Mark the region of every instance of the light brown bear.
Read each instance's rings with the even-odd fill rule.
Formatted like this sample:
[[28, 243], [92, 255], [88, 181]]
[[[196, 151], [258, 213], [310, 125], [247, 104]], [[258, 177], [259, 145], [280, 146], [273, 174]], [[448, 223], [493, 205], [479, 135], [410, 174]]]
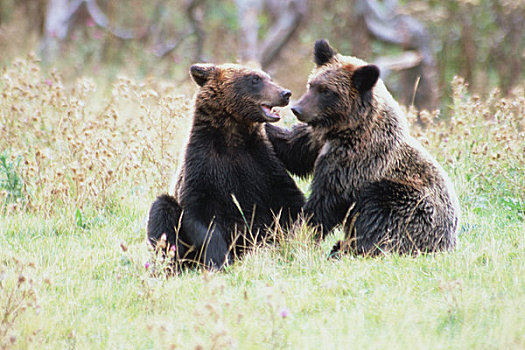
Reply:
[[385, 252], [396, 252], [400, 254], [415, 254], [448, 250], [455, 247], [460, 211], [456, 194], [445, 172], [437, 162], [409, 133], [406, 117], [379, 77], [379, 68], [359, 59], [338, 54], [325, 39], [315, 42], [314, 53], [315, 67], [308, 80], [308, 90], [292, 108], [293, 113], [305, 124], [299, 124], [289, 131], [270, 125], [265, 126], [277, 154], [290, 172], [301, 175], [314, 171], [310, 197], [303, 208], [310, 225], [318, 227], [321, 239], [338, 224], [343, 224], [346, 238], [334, 246], [333, 253], [348, 251], [363, 255], [375, 255]]

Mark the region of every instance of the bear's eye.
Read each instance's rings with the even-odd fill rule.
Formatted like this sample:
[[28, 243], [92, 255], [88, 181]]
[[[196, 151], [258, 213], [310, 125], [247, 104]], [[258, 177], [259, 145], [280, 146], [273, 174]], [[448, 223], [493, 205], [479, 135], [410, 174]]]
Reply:
[[324, 86], [319, 86], [318, 88], [318, 92], [321, 94], [326, 95], [331, 94], [331, 90], [330, 90]]
[[253, 85], [257, 85], [261, 82], [261, 78], [258, 76], [253, 76], [251, 81]]

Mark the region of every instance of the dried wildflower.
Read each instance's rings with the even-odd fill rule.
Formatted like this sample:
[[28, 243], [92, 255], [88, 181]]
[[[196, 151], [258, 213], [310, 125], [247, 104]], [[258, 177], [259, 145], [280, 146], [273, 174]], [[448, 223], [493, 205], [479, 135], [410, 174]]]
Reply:
[[[12, 157], [21, 159], [17, 173], [24, 184], [23, 205], [13, 202], [9, 207], [11, 211], [28, 210], [51, 212], [59, 205], [82, 208], [88, 203], [96, 207], [104, 207], [108, 201], [123, 197], [122, 189], [141, 188], [146, 193], [158, 193], [166, 191], [179, 160], [178, 153], [184, 147], [185, 136], [191, 125], [192, 102], [189, 96], [173, 94], [178, 88], [168, 83], [164, 84], [150, 78], [141, 84], [123, 76], [116, 78], [107, 100], [92, 104], [97, 85], [91, 78], [80, 78], [72, 85], [64, 84], [59, 72], [55, 70], [46, 75], [41, 72], [36, 56], [30, 55], [24, 59], [16, 60], [2, 71], [2, 84], [0, 91], [0, 149], [12, 150]], [[471, 96], [464, 81], [456, 77], [451, 83], [453, 92], [450, 119], [439, 115], [439, 111], [418, 113], [413, 109], [408, 110], [411, 134], [422, 142], [451, 175], [461, 178], [469, 177], [480, 180], [466, 183], [468, 193], [475, 193], [495, 183], [502, 183], [507, 190], [506, 197], [524, 199], [525, 179], [519, 171], [507, 171], [525, 168], [525, 119], [522, 114], [525, 109], [524, 85], [514, 88], [508, 97], [503, 98], [499, 90], [493, 90], [487, 97]], [[87, 19], [86, 26], [96, 26], [92, 19]], [[9, 194], [0, 189], [0, 200]]]
[[167, 237], [165, 233], [164, 232], [161, 236], [160, 240], [157, 242], [157, 246], [159, 249], [163, 249], [166, 248], [167, 244]]
[[126, 245], [125, 245], [123, 241], [122, 243], [121, 241], [120, 246], [123, 252], [126, 252], [128, 249]]
[[170, 248], [168, 253], [171, 258], [174, 258], [176, 254], [176, 246], [174, 245], [173, 244]]
[[[153, 80], [140, 85], [127, 78], [119, 78], [112, 93], [115, 98], [94, 108], [91, 99], [96, 86], [91, 79], [78, 79], [72, 88], [66, 89], [57, 70], [53, 70], [47, 77], [42, 76], [35, 56], [28, 56], [27, 60], [17, 60], [3, 72], [3, 83], [0, 93], [0, 149], [11, 149], [22, 158], [19, 174], [25, 186], [25, 195], [32, 205], [23, 208], [52, 212], [58, 203], [82, 208], [88, 202], [96, 207], [106, 205], [105, 201], [118, 193], [125, 184], [144, 187], [152, 192], [158, 192], [166, 189], [177, 162], [175, 155], [182, 146], [183, 139], [176, 134], [182, 124], [175, 119], [191, 120], [188, 116], [191, 112], [189, 98], [168, 95], [173, 89], [159, 90]], [[139, 109], [139, 105], [146, 105], [146, 109]]]
[[18, 280], [18, 284], [22, 284], [26, 281], [26, 277], [23, 275], [19, 275]]

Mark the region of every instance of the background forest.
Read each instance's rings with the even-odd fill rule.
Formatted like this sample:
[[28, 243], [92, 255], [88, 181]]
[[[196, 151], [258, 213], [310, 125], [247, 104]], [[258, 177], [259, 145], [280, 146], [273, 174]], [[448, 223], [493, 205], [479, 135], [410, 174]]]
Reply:
[[0, 62], [4, 64], [24, 52], [36, 51], [47, 66], [60, 66], [66, 80], [82, 75], [89, 75], [111, 80], [123, 72], [132, 77], [160, 77], [177, 82], [188, 81], [187, 67], [194, 62], [256, 61], [290, 87], [298, 97], [304, 89], [305, 78], [309, 72], [312, 43], [319, 38], [327, 38], [342, 52], [379, 64], [390, 88], [403, 103], [411, 104], [417, 84], [414, 105], [427, 109], [444, 108], [449, 100], [451, 78], [456, 75], [462, 76], [474, 92], [485, 94], [497, 86], [506, 95], [524, 79], [525, 43], [525, 2], [514, 0], [397, 1], [357, 0], [344, 1], [272, 0], [234, 0], [226, 1], [204, 0], [105, 1], [83, 0], [3, 0], [0, 6], [0, 47], [2, 51]]
[[[151, 0], [0, 0], [0, 349], [92, 349], [96, 348], [143, 349], [349, 349], [525, 349], [525, 154], [525, 2], [516, 0], [407, 1], [345, 0]], [[271, 73], [277, 82], [293, 91], [292, 101], [302, 95], [310, 69], [313, 42], [325, 37], [340, 51], [380, 65], [383, 79], [408, 116], [411, 132], [445, 168], [458, 193], [462, 214], [456, 250], [447, 253], [412, 257], [389, 254], [376, 258], [345, 256], [340, 259], [326, 259], [332, 245], [344, 235], [339, 228], [319, 245], [306, 228], [282, 237], [277, 245], [258, 248], [222, 272], [190, 270], [173, 277], [163, 273], [167, 262], [154, 258], [145, 241], [146, 216], [156, 195], [170, 190], [191, 123], [195, 85], [187, 73], [192, 62], [255, 62]], [[297, 121], [288, 109], [283, 109], [281, 125], [290, 126]], [[307, 196], [310, 179], [296, 179]]]

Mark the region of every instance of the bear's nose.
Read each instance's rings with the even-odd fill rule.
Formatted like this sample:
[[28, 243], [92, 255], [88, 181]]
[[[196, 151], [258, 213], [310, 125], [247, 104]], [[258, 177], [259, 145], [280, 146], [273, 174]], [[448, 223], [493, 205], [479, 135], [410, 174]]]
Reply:
[[292, 111], [296, 117], [301, 118], [302, 114], [302, 111], [300, 107], [296, 106], [295, 106], [291, 108]]
[[287, 101], [289, 100], [292, 94], [290, 90], [282, 90], [280, 94], [281, 96], [281, 98], [285, 99]]

